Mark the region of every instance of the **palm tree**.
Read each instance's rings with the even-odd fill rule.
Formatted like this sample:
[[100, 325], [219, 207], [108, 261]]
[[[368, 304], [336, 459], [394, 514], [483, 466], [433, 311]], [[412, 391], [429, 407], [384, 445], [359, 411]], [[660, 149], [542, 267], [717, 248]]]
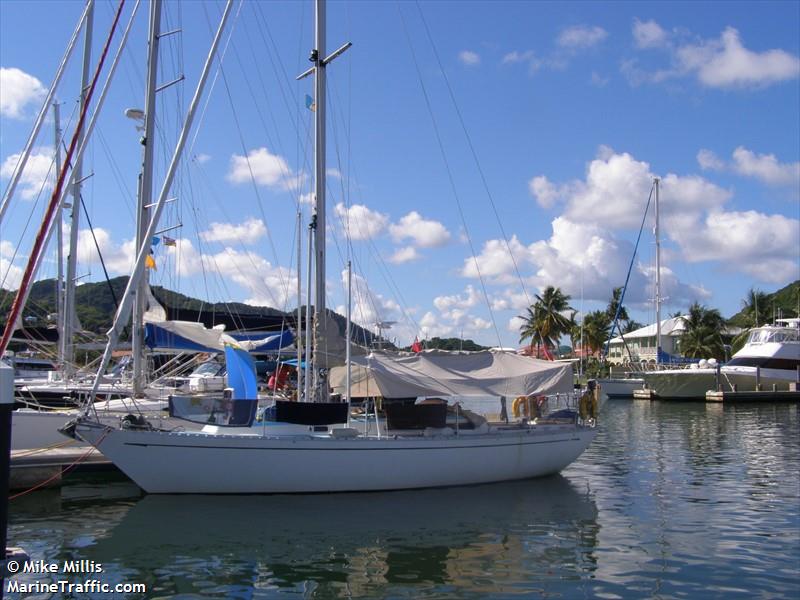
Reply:
[[[623, 289], [622, 287], [613, 288], [612, 297], [606, 309], [606, 312], [612, 324], [616, 316], [620, 323], [625, 323], [630, 320], [626, 309], [624, 306], [620, 307], [620, 302]], [[617, 310], [619, 306], [619, 313], [617, 316]]]
[[733, 353], [742, 348], [748, 337], [750, 328], [757, 327], [761, 324], [768, 322], [769, 318], [768, 309], [768, 299], [767, 294], [755, 288], [750, 288], [746, 296], [742, 301], [743, 331], [734, 338], [731, 344]]
[[583, 332], [584, 344], [593, 352], [598, 352], [603, 348], [609, 336], [611, 322], [606, 311], [597, 310], [587, 314], [583, 321], [584, 334]]
[[644, 324], [640, 323], [635, 320], [628, 320], [625, 324], [621, 332], [623, 334], [627, 334], [642, 328], [644, 327]]
[[722, 360], [724, 359], [724, 348], [721, 333], [725, 324], [720, 312], [716, 309], [710, 309], [696, 302], [689, 307], [688, 315], [683, 317], [685, 329], [680, 338], [679, 347], [684, 356], [692, 358], [708, 358], [712, 357]]
[[563, 313], [573, 309], [569, 304], [570, 296], [563, 293], [560, 289], [553, 286], [548, 286], [541, 295], [536, 295], [536, 302], [531, 306], [527, 308], [527, 314], [519, 317], [524, 320], [520, 329], [521, 333], [520, 342], [531, 338], [531, 343], [536, 342], [537, 348], [541, 343], [546, 349], [553, 348], [561, 335], [569, 332], [570, 320]]

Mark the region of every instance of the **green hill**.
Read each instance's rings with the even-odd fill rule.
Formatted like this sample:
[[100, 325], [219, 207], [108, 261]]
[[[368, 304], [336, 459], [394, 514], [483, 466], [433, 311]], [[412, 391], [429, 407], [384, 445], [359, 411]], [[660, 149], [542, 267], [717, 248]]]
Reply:
[[[770, 316], [770, 320], [773, 315], [777, 318], [786, 318], [797, 317], [800, 309], [800, 280], [797, 280], [772, 293], [766, 294], [766, 306], [760, 308], [759, 312]], [[753, 326], [746, 317], [745, 310], [742, 309], [728, 320], [730, 324], [744, 328]]]

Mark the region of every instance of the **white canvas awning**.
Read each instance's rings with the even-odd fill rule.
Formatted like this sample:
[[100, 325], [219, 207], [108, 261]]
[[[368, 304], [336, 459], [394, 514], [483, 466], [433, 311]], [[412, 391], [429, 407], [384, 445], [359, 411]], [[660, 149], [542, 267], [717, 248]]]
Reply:
[[[452, 352], [429, 350], [418, 354], [406, 353], [376, 353], [352, 358], [351, 393], [353, 397], [381, 396], [388, 398], [402, 398], [426, 396], [504, 396], [510, 397], [568, 392], [573, 389], [573, 373], [571, 364], [540, 360], [507, 352]], [[336, 367], [331, 370], [330, 383], [335, 393], [345, 394], [346, 367]]]

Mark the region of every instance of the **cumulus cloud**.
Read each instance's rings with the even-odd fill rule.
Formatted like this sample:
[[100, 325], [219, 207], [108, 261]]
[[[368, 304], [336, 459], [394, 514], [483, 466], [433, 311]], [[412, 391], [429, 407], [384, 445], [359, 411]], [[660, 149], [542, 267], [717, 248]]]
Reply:
[[[109, 232], [101, 227], [94, 227], [94, 239], [91, 231], [87, 229], [80, 230], [78, 234], [77, 259], [80, 264], [86, 266], [100, 264], [99, 256], [96, 248], [99, 247], [107, 269], [112, 274], [118, 275], [123, 274], [130, 274], [135, 258], [135, 239], [131, 238], [120, 243], [113, 240]], [[65, 247], [68, 243], [68, 235], [65, 235]]]
[[800, 58], [782, 49], [754, 51], [744, 47], [737, 29], [728, 26], [717, 39], [694, 40], [684, 43], [671, 39], [655, 21], [643, 22], [636, 20], [633, 27], [633, 35], [637, 46], [641, 48], [659, 47], [667, 51], [670, 61], [669, 67], [652, 71], [647, 71], [639, 67], [635, 59], [622, 62], [622, 71], [634, 86], [646, 82], [657, 83], [678, 77], [693, 76], [705, 87], [726, 89], [760, 88], [797, 78], [800, 74]]
[[[35, 199], [40, 192], [53, 189], [55, 178], [55, 168], [52, 151], [38, 149], [31, 153], [21, 177], [17, 188], [21, 198], [27, 200]], [[0, 166], [0, 177], [10, 180], [21, 157], [21, 153], [16, 153], [6, 158]]]
[[204, 164], [208, 162], [211, 158], [211, 156], [207, 154], [203, 153], [201, 153], [194, 156], [193, 160], [199, 164]]
[[458, 58], [461, 63], [467, 66], [475, 66], [479, 65], [481, 61], [480, 56], [476, 52], [469, 50], [464, 50], [459, 53]]
[[[471, 285], [467, 285], [462, 294], [446, 295], [435, 297], [433, 303], [439, 314], [434, 317], [433, 313], [429, 312], [424, 316], [421, 324], [424, 335], [455, 335], [469, 337], [473, 337], [492, 327], [491, 322], [473, 312], [477, 308], [484, 304], [482, 295]], [[431, 333], [436, 330], [440, 333]]]
[[259, 185], [288, 190], [299, 189], [305, 180], [305, 175], [300, 173], [294, 173], [284, 158], [278, 155], [270, 153], [266, 146], [249, 151], [246, 157], [234, 154], [231, 158], [230, 168], [226, 178], [233, 183], [247, 183], [253, 180]]
[[[377, 322], [400, 321], [403, 315], [398, 304], [393, 300], [385, 297], [371, 288], [366, 278], [353, 272], [352, 277], [352, 321], [374, 332]], [[343, 270], [341, 274], [342, 285], [346, 288], [347, 282], [347, 271]], [[338, 307], [337, 311], [344, 315], [344, 307]]]
[[698, 152], [697, 159], [702, 169], [721, 171], [729, 170], [742, 176], [755, 178], [768, 185], [777, 186], [789, 186], [800, 187], [800, 162], [788, 163], [781, 163], [774, 154], [758, 154], [739, 145], [733, 152], [731, 162], [727, 163], [710, 150], [702, 149]]
[[757, 154], [741, 146], [735, 149], [733, 153], [734, 170], [741, 175], [754, 177], [770, 185], [800, 185], [800, 162], [788, 163], [780, 163], [774, 154]]
[[417, 260], [422, 257], [414, 246], [408, 246], [397, 249], [389, 258], [389, 261], [395, 264], [401, 264]]
[[359, 204], [353, 204], [348, 208], [342, 203], [338, 203], [335, 207], [335, 211], [341, 220], [343, 228], [349, 235], [350, 239], [360, 241], [373, 239], [385, 230], [390, 220], [387, 215], [371, 210], [367, 206]]
[[0, 116], [16, 119], [24, 118], [27, 105], [38, 103], [45, 97], [47, 90], [38, 79], [17, 68], [6, 68], [0, 67]]
[[800, 220], [778, 215], [766, 215], [752, 210], [741, 212], [711, 211], [698, 227], [677, 230], [671, 233], [683, 250], [684, 258], [691, 262], [718, 261], [724, 270], [745, 272], [765, 282], [780, 283], [800, 277], [800, 267], [798, 261], [798, 249], [800, 245]]
[[717, 171], [725, 169], [725, 164], [713, 151], [706, 149], [701, 149], [697, 155], [697, 161], [702, 170], [713, 170]]
[[635, 17], [632, 31], [636, 47], [642, 48], [651, 48], [663, 46], [667, 41], [667, 33], [658, 23], [653, 20], [643, 22]]
[[[554, 184], [542, 175], [531, 180], [530, 190], [537, 202], [552, 205], [557, 200], [565, 203], [564, 216], [575, 222], [589, 221], [612, 229], [621, 228], [631, 229], [639, 227], [644, 209], [656, 175], [651, 172], [649, 164], [636, 159], [628, 153], [616, 153], [608, 147], [601, 147], [597, 158], [589, 163], [585, 180], [576, 180], [561, 184]], [[698, 176], [680, 176], [669, 174], [662, 178], [662, 213], [666, 219], [697, 218], [703, 211], [723, 205], [731, 196], [730, 192]]]
[[389, 230], [393, 239], [397, 242], [407, 239], [413, 240], [414, 244], [419, 247], [438, 247], [446, 244], [450, 240], [451, 235], [447, 229], [438, 221], [424, 219], [417, 211], [412, 211], [403, 217], [395, 224], [389, 225]]
[[557, 40], [558, 45], [564, 48], [577, 49], [589, 48], [598, 44], [607, 38], [609, 32], [598, 26], [577, 25], [566, 29], [561, 32]]
[[0, 288], [11, 290], [17, 289], [22, 277], [23, 269], [12, 263], [12, 259], [20, 257], [14, 257], [14, 248], [10, 241], [2, 240], [0, 243]]
[[222, 252], [202, 257], [206, 264], [217, 272], [222, 273], [247, 290], [249, 297], [245, 299], [245, 303], [260, 306], [269, 306], [284, 310], [296, 301], [297, 277], [296, 272], [286, 268], [272, 265], [268, 260], [251, 251], [241, 252], [231, 248], [226, 248]]
[[515, 279], [515, 263], [518, 269], [531, 260], [530, 251], [515, 235], [507, 243], [503, 240], [489, 240], [484, 243], [481, 253], [474, 257], [465, 258], [461, 272], [462, 276], [472, 278], [482, 277], [501, 282], [509, 282]]
[[206, 241], [226, 242], [237, 241], [248, 244], [254, 242], [266, 234], [267, 230], [264, 223], [261, 219], [251, 218], [238, 225], [230, 223], [223, 223], [213, 222], [208, 230], [200, 233], [200, 238]]
[[726, 88], [764, 86], [798, 77], [800, 73], [800, 59], [782, 50], [776, 49], [759, 52], [750, 51], [742, 45], [738, 30], [728, 26], [722, 33], [719, 39], [706, 41], [696, 45], [688, 44], [677, 49], [676, 55], [684, 68], [695, 73], [700, 82], [709, 87]]

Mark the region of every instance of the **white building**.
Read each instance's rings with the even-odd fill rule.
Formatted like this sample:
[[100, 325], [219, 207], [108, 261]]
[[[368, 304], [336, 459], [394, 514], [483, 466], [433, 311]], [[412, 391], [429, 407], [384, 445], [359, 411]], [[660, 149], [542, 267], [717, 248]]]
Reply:
[[[610, 341], [607, 361], [612, 364], [635, 363], [655, 364], [657, 357], [656, 334], [656, 324], [652, 324], [637, 330], [624, 334], [624, 344], [623, 337], [615, 337]], [[685, 329], [684, 319], [680, 317], [672, 317], [661, 321], [660, 327], [661, 333], [661, 350], [667, 354], [678, 355], [678, 341]]]

